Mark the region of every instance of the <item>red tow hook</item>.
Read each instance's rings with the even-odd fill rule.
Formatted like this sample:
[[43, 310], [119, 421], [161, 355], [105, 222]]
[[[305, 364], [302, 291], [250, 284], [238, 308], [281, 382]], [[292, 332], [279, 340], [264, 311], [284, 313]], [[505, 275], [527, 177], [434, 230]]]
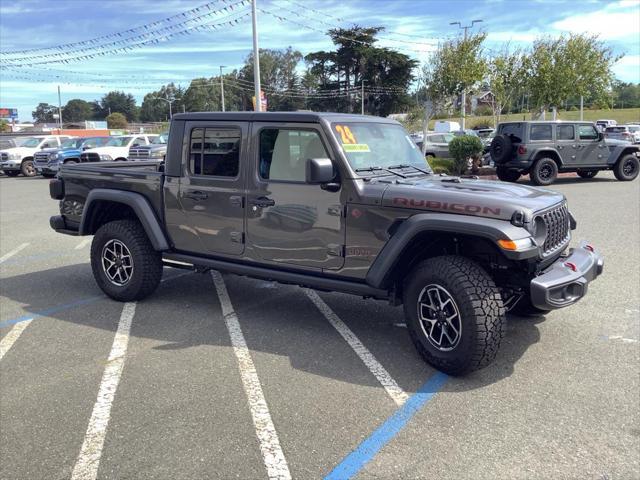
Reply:
[[573, 272], [577, 272], [577, 267], [574, 263], [570, 262], [565, 262], [564, 265], [568, 268], [572, 270]]
[[585, 243], [584, 248], [592, 252], [594, 252], [595, 251], [594, 247], [590, 244], [586, 244]]

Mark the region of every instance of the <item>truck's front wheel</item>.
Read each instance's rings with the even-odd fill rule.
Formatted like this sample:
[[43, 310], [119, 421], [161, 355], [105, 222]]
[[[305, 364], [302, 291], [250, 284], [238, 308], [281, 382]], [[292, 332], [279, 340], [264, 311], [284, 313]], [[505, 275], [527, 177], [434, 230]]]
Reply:
[[107, 223], [98, 229], [94, 237], [91, 248], [91, 263], [94, 277], [100, 288], [110, 297], [119, 301], [130, 301], [143, 299], [156, 289], [162, 277], [162, 261], [161, 254], [154, 250], [143, 228], [136, 220], [118, 220]]
[[404, 286], [404, 310], [410, 335], [418, 351], [428, 363], [448, 374], [461, 375], [484, 367], [494, 360], [506, 330], [505, 310], [500, 293], [491, 277], [476, 262], [460, 256], [442, 256], [426, 260], [417, 265], [408, 277]]
[[635, 179], [638, 175], [640, 171], [640, 163], [637, 157], [633, 154], [629, 154], [619, 159], [614, 168], [614, 174], [616, 178], [620, 181], [630, 181]]

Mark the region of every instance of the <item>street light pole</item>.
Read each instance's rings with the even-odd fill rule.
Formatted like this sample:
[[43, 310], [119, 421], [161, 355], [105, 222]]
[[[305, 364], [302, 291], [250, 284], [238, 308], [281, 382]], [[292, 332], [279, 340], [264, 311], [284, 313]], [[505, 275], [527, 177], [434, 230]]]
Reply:
[[173, 118], [172, 117], [172, 104], [175, 99], [173, 100], [169, 100], [169, 99], [164, 97], [154, 96], [152, 98], [164, 101], [168, 103], [169, 107], [169, 119]]
[[361, 82], [361, 114], [364, 115], [364, 84], [365, 82], [364, 78]]
[[225, 112], [225, 105], [224, 90], [223, 75], [222, 71], [225, 66], [221, 64], [220, 69], [220, 76], [221, 96], [221, 100], [222, 112]]
[[254, 73], [255, 101], [255, 112], [261, 112], [262, 108], [261, 101], [260, 69], [259, 60], [258, 35], [257, 15], [256, 6], [256, 0], [252, 0], [252, 18], [253, 40]]
[[62, 129], [63, 125], [62, 120], [61, 99], [60, 87], [58, 84], [58, 91], [59, 111], [59, 134], [62, 134]]
[[[464, 131], [465, 128], [466, 112], [466, 91], [463, 86], [461, 98], [461, 127]], [[473, 27], [475, 23], [480, 23], [484, 20], [479, 19], [477, 20], [473, 20], [470, 25], [464, 26], [459, 21], [455, 22], [451, 22], [450, 25], [457, 25], [464, 30], [464, 40], [467, 41], [467, 33], [468, 29]]]

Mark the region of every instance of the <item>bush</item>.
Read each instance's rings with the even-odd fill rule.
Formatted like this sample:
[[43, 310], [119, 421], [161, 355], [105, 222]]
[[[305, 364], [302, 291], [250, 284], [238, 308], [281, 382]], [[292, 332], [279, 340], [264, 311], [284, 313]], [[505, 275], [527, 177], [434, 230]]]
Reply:
[[484, 147], [480, 138], [472, 135], [463, 135], [454, 138], [449, 144], [449, 151], [450, 155], [453, 159], [452, 173], [458, 174], [463, 174], [466, 170], [468, 166], [468, 160], [471, 158], [477, 158], [482, 155]]
[[126, 129], [128, 125], [126, 117], [122, 113], [114, 112], [106, 117], [107, 125], [108, 129]]
[[491, 116], [493, 115], [493, 111], [491, 107], [486, 105], [482, 105], [478, 107], [477, 107], [474, 113], [477, 116]]

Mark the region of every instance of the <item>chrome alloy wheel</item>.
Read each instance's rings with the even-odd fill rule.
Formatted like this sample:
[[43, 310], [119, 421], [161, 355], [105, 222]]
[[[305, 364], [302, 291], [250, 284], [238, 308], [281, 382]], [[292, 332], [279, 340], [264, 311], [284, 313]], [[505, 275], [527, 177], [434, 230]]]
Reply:
[[134, 266], [132, 256], [126, 245], [119, 240], [113, 239], [104, 244], [101, 261], [103, 270], [105, 274], [111, 283], [117, 286], [124, 286], [130, 281], [133, 273]]
[[452, 296], [446, 289], [439, 285], [435, 284], [431, 284], [424, 287], [418, 298], [418, 316], [421, 328], [428, 341], [437, 349], [441, 351], [451, 351], [458, 345], [461, 339], [462, 327], [462, 322], [459, 310]]

